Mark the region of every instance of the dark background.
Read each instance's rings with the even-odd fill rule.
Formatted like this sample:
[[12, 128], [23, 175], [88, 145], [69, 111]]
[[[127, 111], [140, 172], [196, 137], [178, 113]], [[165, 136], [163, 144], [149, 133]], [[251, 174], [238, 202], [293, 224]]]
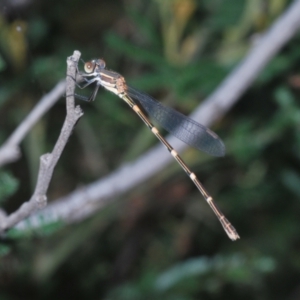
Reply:
[[[214, 197], [219, 205], [238, 230], [242, 240], [230, 242], [217, 220], [193, 184], [175, 162], [153, 178], [115, 201], [85, 221], [58, 229], [49, 228], [2, 237], [0, 247], [0, 299], [153, 299], [189, 300], [194, 299], [300, 299], [300, 228], [299, 223], [300, 201], [300, 139], [299, 130], [300, 120], [299, 95], [300, 39], [299, 34], [272, 60], [236, 105], [212, 127], [226, 144], [227, 154], [224, 158], [214, 158], [190, 148], [181, 155]], [[66, 0], [36, 1], [24, 0], [20, 1], [0, 1], [0, 139], [2, 144], [33, 107], [66, 74], [66, 59], [76, 49], [81, 51], [83, 59], [104, 58], [109, 68], [123, 74], [130, 84], [184, 113], [188, 114], [208, 96], [246, 55], [248, 50], [259, 35], [269, 28], [288, 6], [289, 1], [267, 1], [215, 0], [211, 1], [173, 0], [140, 0], [98, 1]], [[108, 174], [126, 161], [132, 161], [158, 142], [126, 105], [115, 96], [101, 89], [99, 99], [92, 103], [79, 103], [85, 113], [76, 128], [55, 170], [48, 196], [51, 201]], [[0, 203], [9, 214], [29, 199], [35, 185], [40, 154], [51, 151], [59, 133], [65, 116], [65, 101], [63, 97], [37, 124], [23, 142], [21, 159], [3, 168], [0, 173]]]

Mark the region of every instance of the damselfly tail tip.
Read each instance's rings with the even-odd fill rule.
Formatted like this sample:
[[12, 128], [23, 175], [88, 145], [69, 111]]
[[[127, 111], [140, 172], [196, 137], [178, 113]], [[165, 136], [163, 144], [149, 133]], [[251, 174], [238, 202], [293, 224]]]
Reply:
[[220, 220], [220, 221], [223, 227], [229, 238], [233, 241], [234, 241], [241, 238], [240, 237], [236, 230], [228, 220], [224, 217]]
[[229, 237], [232, 241], [237, 241], [235, 240], [240, 239], [240, 237], [236, 231], [232, 232], [227, 232], [227, 233]]
[[231, 226], [226, 228], [223, 226], [225, 230], [225, 231], [230, 239], [233, 241], [237, 241], [235, 240], [240, 239], [240, 237], [234, 227], [231, 224]]

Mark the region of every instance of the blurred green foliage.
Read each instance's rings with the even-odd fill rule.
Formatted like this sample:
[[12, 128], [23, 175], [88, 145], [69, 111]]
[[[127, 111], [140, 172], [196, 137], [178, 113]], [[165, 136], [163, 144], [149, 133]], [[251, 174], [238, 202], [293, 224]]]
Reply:
[[17, 179], [12, 176], [9, 172], [0, 172], [0, 203], [3, 203], [9, 197], [13, 195], [16, 191], [18, 187], [19, 183]]
[[[175, 162], [153, 178], [104, 208], [94, 216], [79, 224], [45, 224], [40, 228], [27, 232], [12, 230], [0, 238], [0, 299], [84, 299], [170, 299], [175, 300], [208, 299], [299, 299], [300, 246], [300, 176], [299, 93], [300, 87], [300, 39], [299, 34], [270, 62], [235, 107], [212, 128], [223, 138], [227, 148], [227, 156], [221, 159], [211, 158], [190, 148], [182, 156], [214, 197], [241, 235], [241, 240], [231, 243], [196, 189]], [[206, 97], [211, 93], [243, 58], [256, 39], [283, 13], [289, 2], [285, 0], [203, 0], [145, 0], [108, 1], [54, 0], [45, 2], [25, 1], [20, 7], [9, 1], [0, 1], [0, 139], [2, 144], [43, 95], [66, 75], [66, 59], [76, 49], [81, 50], [84, 61], [94, 57], [104, 57], [109, 68], [121, 73], [131, 85], [150, 94], [187, 115]], [[55, 171], [48, 197], [51, 201], [74, 190], [78, 185], [85, 184], [109, 173], [125, 161], [133, 160], [157, 141], [123, 102], [102, 90], [93, 104], [80, 103], [85, 113], [69, 142]], [[2, 207], [9, 213], [29, 199], [35, 184], [39, 155], [52, 149], [59, 133], [65, 116], [65, 104], [62, 98], [34, 128], [22, 145], [22, 158], [0, 173], [0, 199]]]

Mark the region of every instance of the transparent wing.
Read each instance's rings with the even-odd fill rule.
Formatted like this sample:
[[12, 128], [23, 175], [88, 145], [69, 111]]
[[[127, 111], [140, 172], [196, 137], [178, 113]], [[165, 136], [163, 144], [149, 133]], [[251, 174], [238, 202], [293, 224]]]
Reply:
[[148, 95], [138, 91], [128, 86], [128, 95], [139, 103], [151, 117], [167, 131], [179, 139], [189, 145], [214, 156], [224, 156], [225, 152], [225, 147], [221, 139], [211, 130], [188, 117], [169, 107], [163, 105]]

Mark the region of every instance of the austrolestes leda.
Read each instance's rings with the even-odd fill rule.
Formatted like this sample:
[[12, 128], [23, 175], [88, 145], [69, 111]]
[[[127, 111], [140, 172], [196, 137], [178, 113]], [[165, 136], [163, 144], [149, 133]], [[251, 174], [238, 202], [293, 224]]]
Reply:
[[95, 83], [95, 88], [89, 97], [82, 96], [76, 94], [76, 97], [89, 102], [94, 100], [100, 87], [101, 86], [115, 94], [127, 103], [133, 111], [137, 114], [156, 137], [168, 150], [177, 162], [190, 178], [201, 193], [217, 217], [230, 239], [234, 241], [240, 238], [236, 230], [217, 206], [213, 199], [192, 171], [188, 167], [174, 149], [164, 138], [159, 132], [157, 128], [152, 124], [140, 108], [140, 106], [144, 108], [148, 115], [158, 122], [160, 126], [179, 139], [189, 145], [214, 156], [223, 156], [225, 153], [225, 146], [219, 137], [211, 130], [188, 117], [169, 107], [163, 105], [148, 95], [134, 89], [128, 86], [123, 76], [111, 70], [107, 70], [105, 61], [101, 59], [94, 59], [84, 64], [84, 72], [78, 72], [85, 82], [80, 88], [84, 88]]

